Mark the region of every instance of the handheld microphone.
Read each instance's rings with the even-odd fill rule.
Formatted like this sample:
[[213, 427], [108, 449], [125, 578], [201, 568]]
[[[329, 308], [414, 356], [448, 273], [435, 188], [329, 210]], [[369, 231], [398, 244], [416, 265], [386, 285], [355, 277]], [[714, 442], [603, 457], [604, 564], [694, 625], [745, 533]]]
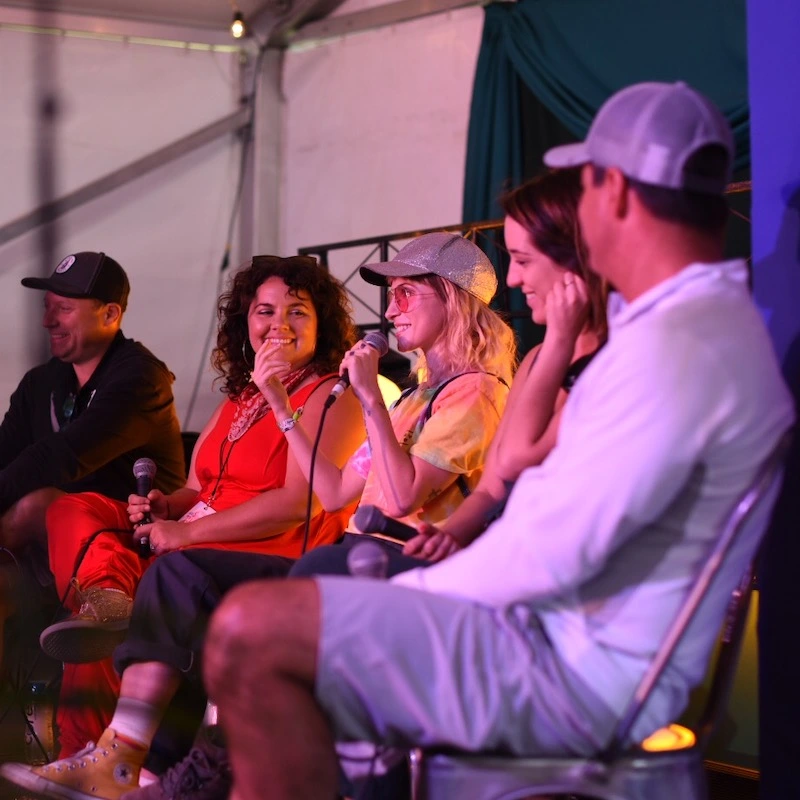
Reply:
[[347, 557], [347, 564], [350, 575], [354, 577], [380, 579], [385, 579], [387, 575], [388, 563], [388, 554], [381, 546], [374, 541], [364, 541], [356, 543], [349, 551]]
[[357, 508], [353, 518], [356, 527], [363, 533], [380, 533], [402, 541], [408, 541], [418, 534], [417, 530], [412, 526], [398, 521], [385, 515], [380, 509], [373, 505], [362, 505]]
[[[387, 337], [380, 331], [371, 331], [364, 336], [363, 342], [377, 351], [380, 357], [385, 356], [389, 349], [389, 345]], [[324, 404], [328, 409], [342, 393], [349, 387], [350, 383], [349, 377], [346, 370], [334, 386]]]
[[[140, 458], [134, 463], [133, 470], [133, 474], [136, 480], [136, 493], [140, 496], [146, 497], [149, 492], [152, 488], [154, 479], [157, 469], [155, 462], [149, 458]], [[143, 535], [138, 542], [138, 552], [141, 558], [150, 556], [149, 539]], [[144, 518], [137, 525], [142, 525], [151, 522], [149, 514], [146, 514]]]

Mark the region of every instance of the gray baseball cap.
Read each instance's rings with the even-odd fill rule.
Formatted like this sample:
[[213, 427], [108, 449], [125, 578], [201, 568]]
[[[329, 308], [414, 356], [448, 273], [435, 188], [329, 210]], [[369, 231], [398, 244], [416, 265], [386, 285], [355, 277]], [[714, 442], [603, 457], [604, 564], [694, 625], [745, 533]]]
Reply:
[[390, 277], [407, 277], [416, 278], [426, 275], [435, 274], [452, 282], [488, 305], [497, 290], [498, 283], [494, 267], [484, 252], [471, 241], [456, 234], [438, 232], [423, 235], [410, 241], [389, 261], [369, 264], [360, 268], [361, 277], [369, 283], [376, 285], [386, 285]]
[[[599, 110], [584, 142], [557, 147], [545, 152], [544, 163], [552, 167], [567, 167], [590, 163], [605, 167], [617, 167], [628, 177], [650, 185], [717, 195], [722, 194], [730, 179], [735, 150], [731, 129], [726, 119], [710, 100], [683, 82], [669, 83], [646, 82], [633, 85], [613, 94]], [[719, 175], [695, 174], [684, 170], [687, 160], [701, 148], [708, 145], [720, 145], [729, 156]]]

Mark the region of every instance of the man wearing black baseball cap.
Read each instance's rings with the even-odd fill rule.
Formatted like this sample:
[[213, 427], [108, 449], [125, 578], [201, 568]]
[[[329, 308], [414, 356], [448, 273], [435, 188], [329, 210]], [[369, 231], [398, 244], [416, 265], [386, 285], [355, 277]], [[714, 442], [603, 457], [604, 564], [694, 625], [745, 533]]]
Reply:
[[[184, 468], [183, 448], [171, 387], [174, 378], [168, 369], [142, 345], [122, 335], [120, 327], [130, 291], [128, 277], [118, 262], [103, 253], [79, 252], [65, 257], [48, 278], [24, 278], [21, 285], [44, 291], [43, 325], [48, 333], [52, 359], [28, 371], [13, 394], [0, 428], [0, 545], [25, 554], [20, 563], [39, 580], [25, 579], [16, 597], [25, 609], [45, 600], [37, 586], [47, 582], [45, 515], [50, 504], [64, 492], [95, 492], [124, 501], [136, 489], [131, 467], [140, 456], [150, 457], [158, 464], [158, 487], [170, 492], [183, 484]], [[15, 609], [5, 603], [0, 606], [0, 622]]]
[[103, 253], [79, 252], [63, 258], [49, 278], [24, 277], [21, 285], [45, 291], [43, 325], [48, 332], [52, 359], [28, 372], [14, 392], [0, 430], [0, 544], [16, 550], [32, 541], [45, 542], [44, 515], [48, 504], [62, 492], [93, 491], [124, 500], [135, 487], [131, 466], [139, 456], [148, 456], [158, 463], [157, 481], [166, 491], [182, 485], [184, 471], [183, 452], [171, 386], [173, 377], [165, 365], [140, 344], [123, 336], [120, 327], [131, 287], [126, 274], [117, 261]]
[[[39, 635], [32, 622], [53, 599], [47, 561], [45, 515], [52, 502], [65, 492], [95, 492], [124, 501], [136, 489], [131, 467], [139, 457], [148, 456], [158, 464], [156, 483], [166, 492], [183, 485], [184, 468], [183, 447], [171, 389], [172, 373], [142, 345], [123, 336], [120, 327], [130, 291], [128, 277], [118, 262], [103, 253], [79, 252], [65, 257], [48, 278], [23, 278], [23, 286], [44, 291], [43, 325], [48, 333], [52, 359], [28, 371], [13, 394], [0, 427], [0, 545], [16, 551], [23, 575], [0, 575], [0, 632], [5, 619], [16, 611], [23, 624], [23, 637]], [[124, 612], [127, 607], [118, 594], [102, 588], [87, 607], [104, 616]], [[8, 660], [23, 657], [27, 645], [18, 639], [13, 652], [5, 654]]]
[[103, 253], [87, 252], [80, 252], [64, 258], [58, 265], [51, 276], [47, 278], [28, 277], [21, 280], [22, 285], [31, 288], [41, 289], [63, 297], [78, 298], [91, 298], [107, 303], [117, 303], [125, 311], [130, 288], [127, 275], [117, 261]]
[[[526, 755], [594, 755], [603, 752], [717, 537], [720, 524], [793, 421], [794, 410], [760, 313], [750, 298], [744, 261], [723, 261], [724, 192], [734, 154], [730, 126], [710, 101], [685, 84], [645, 83], [619, 91], [600, 109], [584, 143], [547, 154], [550, 166], [581, 166], [584, 190], [579, 211], [593, 269], [613, 283], [620, 296], [609, 319], [609, 341], [581, 375], [563, 409], [556, 446], [542, 465], [521, 472], [501, 517], [468, 547], [433, 565], [400, 574], [388, 582], [337, 577], [250, 584], [229, 594], [212, 618], [204, 655], [205, 686], [216, 700], [232, 757], [236, 797], [258, 797], [268, 785], [271, 798], [324, 798], [336, 794], [337, 766], [334, 742], [375, 741], [375, 760], [361, 754], [370, 774], [389, 747], [425, 746]], [[692, 688], [701, 681], [730, 594], [755, 551], [769, 516], [769, 503], [762, 503], [749, 518], [624, 744], [634, 745], [680, 715]]]
[[[47, 278], [25, 277], [22, 286], [43, 291], [43, 325], [47, 332], [52, 358], [27, 372], [12, 396], [0, 429], [0, 544], [21, 554], [22, 576], [7, 576], [14, 592], [0, 591], [0, 631], [5, 617], [15, 613], [23, 620], [25, 636], [39, 636], [32, 623], [43, 607], [54, 601], [47, 558], [46, 514], [53, 502], [64, 493], [89, 492], [123, 501], [137, 490], [132, 465], [143, 456], [157, 463], [155, 487], [170, 493], [184, 484], [185, 469], [183, 447], [172, 391], [173, 373], [143, 345], [122, 335], [121, 324], [130, 292], [129, 278], [116, 260], [101, 252], [81, 252], [65, 256]], [[100, 588], [84, 594], [75, 586], [82, 616], [104, 622], [128, 615], [131, 599], [115, 589]], [[70, 686], [92, 686], [90, 671], [78, 678], [71, 672]], [[24, 658], [25, 644], [18, 643], [6, 659]], [[103, 500], [90, 493], [87, 498]]]

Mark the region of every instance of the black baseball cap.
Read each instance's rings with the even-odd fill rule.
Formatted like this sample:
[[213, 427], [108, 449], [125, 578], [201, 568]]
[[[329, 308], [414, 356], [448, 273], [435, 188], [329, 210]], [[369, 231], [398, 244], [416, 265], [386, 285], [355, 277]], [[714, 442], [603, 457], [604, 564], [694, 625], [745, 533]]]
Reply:
[[21, 280], [22, 286], [49, 291], [60, 296], [75, 298], [94, 298], [106, 303], [112, 302], [117, 303], [125, 310], [130, 289], [129, 281], [125, 272], [117, 261], [103, 253], [85, 251], [66, 256], [58, 265], [49, 278], [27, 277]]

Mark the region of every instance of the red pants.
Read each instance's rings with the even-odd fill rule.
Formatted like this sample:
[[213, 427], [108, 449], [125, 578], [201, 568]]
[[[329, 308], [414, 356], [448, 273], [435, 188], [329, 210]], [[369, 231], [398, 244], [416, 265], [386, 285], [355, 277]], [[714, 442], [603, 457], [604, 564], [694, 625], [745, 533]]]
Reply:
[[[50, 567], [55, 577], [56, 589], [60, 598], [66, 594], [65, 607], [76, 613], [80, 606], [79, 596], [74, 589], [67, 590], [74, 575], [81, 589], [93, 586], [119, 589], [132, 597], [150, 559], [142, 559], [133, 549], [133, 538], [130, 533], [101, 533], [92, 541], [79, 565], [77, 561], [81, 550], [95, 532], [104, 528], [131, 530], [125, 504], [94, 493], [83, 493], [62, 496], [50, 505], [46, 516]], [[94, 663], [65, 665], [57, 713], [60, 741], [59, 758], [64, 758], [83, 748], [89, 740], [96, 742], [112, 718], [121, 682], [114, 670], [111, 657]]]

